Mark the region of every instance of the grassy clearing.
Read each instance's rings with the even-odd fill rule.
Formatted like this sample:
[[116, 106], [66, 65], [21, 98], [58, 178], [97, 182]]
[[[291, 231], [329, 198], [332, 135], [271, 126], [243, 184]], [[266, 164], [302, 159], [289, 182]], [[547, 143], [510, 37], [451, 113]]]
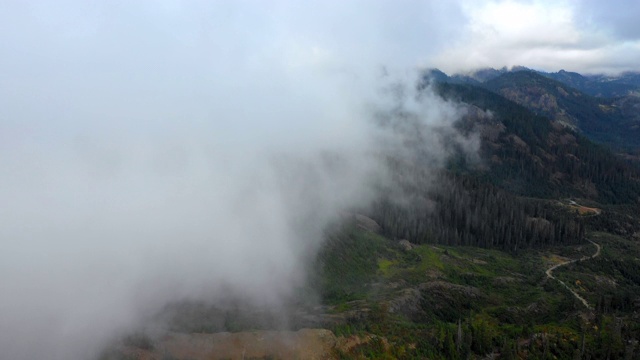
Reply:
[[[403, 250], [394, 242], [379, 235], [350, 228], [331, 244], [331, 252], [325, 254], [325, 300], [339, 309], [340, 305], [355, 300], [379, 300], [390, 299], [403, 288], [415, 288], [435, 281], [464, 288], [439, 289], [429, 300], [438, 303], [444, 298], [446, 303], [438, 313], [450, 320], [453, 314], [461, 314], [472, 309], [483, 311], [512, 323], [528, 316], [526, 308], [532, 305], [547, 318], [552, 318], [553, 308], [566, 301], [564, 293], [546, 289], [542, 286], [546, 264], [541, 253], [530, 251], [516, 256], [501, 251], [470, 247], [458, 247], [423, 245], [416, 246], [411, 250]], [[456, 295], [447, 295], [446, 291], [471, 291], [479, 294], [473, 305], [458, 303]], [[375, 290], [367, 285], [376, 282]], [[461, 307], [462, 313], [454, 307]]]
[[379, 259], [378, 262], [378, 267], [383, 276], [388, 278], [391, 274], [391, 268], [394, 264], [394, 261], [392, 261], [388, 259]]
[[[365, 344], [344, 355], [389, 358], [465, 358], [470, 354], [484, 354], [497, 350], [519, 357], [542, 358], [547, 346], [557, 358], [572, 358], [580, 348], [583, 335], [587, 345], [595, 353], [608, 346], [607, 338], [615, 328], [615, 320], [608, 326], [606, 314], [586, 323], [582, 315], [585, 309], [558, 281], [549, 281], [544, 273], [549, 265], [565, 258], [579, 258], [592, 255], [596, 248], [590, 244], [551, 248], [543, 251], [535, 250], [522, 251], [517, 255], [482, 248], [421, 245], [405, 251], [393, 241], [378, 235], [353, 229], [344, 232], [332, 246], [332, 252], [326, 254], [331, 260], [324, 265], [337, 267], [325, 270], [324, 275], [331, 277], [324, 283], [333, 286], [330, 300], [335, 312], [358, 311], [358, 307], [368, 309], [364, 318], [337, 325], [336, 330], [343, 334], [376, 335], [385, 341]], [[640, 298], [640, 258], [640, 247], [637, 243], [604, 233], [595, 233], [588, 236], [603, 246], [601, 257], [558, 269], [554, 274], [603, 310], [606, 306], [617, 314], [628, 311], [634, 298]], [[389, 311], [389, 306], [401, 296], [420, 293], [418, 303], [402, 303], [404, 307], [418, 306], [413, 316]], [[640, 327], [626, 330], [640, 332]], [[458, 341], [458, 330], [464, 335]], [[634, 261], [639, 267], [629, 266]]]
[[634, 306], [633, 302], [640, 297], [640, 260], [638, 256], [640, 252], [640, 244], [636, 241], [630, 240], [614, 235], [606, 233], [593, 233], [589, 237], [602, 246], [602, 252], [600, 257], [576, 263], [558, 270], [556, 276], [569, 285], [592, 305], [614, 313], [627, 312], [633, 310]]

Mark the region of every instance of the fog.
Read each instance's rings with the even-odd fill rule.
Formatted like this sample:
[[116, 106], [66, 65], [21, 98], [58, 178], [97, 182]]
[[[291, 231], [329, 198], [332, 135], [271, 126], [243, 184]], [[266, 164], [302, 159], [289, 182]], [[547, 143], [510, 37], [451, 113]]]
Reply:
[[[75, 2], [14, 4], [2, 17], [2, 50], [2, 85], [0, 89], [0, 242], [0, 357], [10, 359], [91, 359], [113, 338], [131, 331], [170, 302], [186, 300], [214, 303], [231, 297], [277, 308], [306, 279], [308, 261], [322, 244], [324, 229], [344, 211], [367, 206], [391, 177], [384, 158], [389, 155], [421, 159], [437, 167], [443, 165], [453, 141], [474, 150], [476, 142], [458, 135], [451, 126], [464, 112], [459, 105], [443, 101], [427, 90], [418, 97], [415, 91], [421, 59], [439, 45], [437, 39], [416, 48], [396, 41], [405, 35], [425, 31], [439, 24], [399, 27], [400, 34], [388, 34], [400, 20], [389, 21], [384, 15], [411, 16], [411, 10], [374, 2], [361, 22], [351, 22], [358, 6], [346, 4], [337, 15], [317, 3], [314, 12], [279, 3], [225, 3], [185, 5], [169, 1], [157, 5], [117, 3], [87, 5]], [[443, 5], [428, 5], [434, 20]]]

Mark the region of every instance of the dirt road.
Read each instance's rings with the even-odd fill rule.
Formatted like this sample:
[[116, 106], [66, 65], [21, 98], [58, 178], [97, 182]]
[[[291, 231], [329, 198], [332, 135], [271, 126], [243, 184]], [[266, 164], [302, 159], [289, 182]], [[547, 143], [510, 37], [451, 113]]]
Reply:
[[560, 280], [555, 278], [552, 273], [556, 269], [560, 267], [580, 261], [590, 260], [600, 256], [601, 252], [601, 246], [598, 244], [588, 239], [586, 240], [596, 246], [596, 251], [593, 255], [589, 256], [585, 256], [579, 259], [570, 260], [552, 266], [545, 272], [548, 278], [553, 279], [557, 281], [561, 284], [569, 291], [588, 309], [593, 309], [585, 299], [578, 294], [565, 283]]

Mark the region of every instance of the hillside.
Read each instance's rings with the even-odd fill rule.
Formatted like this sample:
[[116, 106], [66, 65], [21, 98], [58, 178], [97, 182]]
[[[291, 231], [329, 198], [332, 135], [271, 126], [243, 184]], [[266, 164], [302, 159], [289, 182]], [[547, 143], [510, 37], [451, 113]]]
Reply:
[[[640, 355], [640, 350], [632, 340], [640, 337], [640, 330], [635, 319], [640, 308], [640, 282], [634, 269], [634, 257], [640, 250], [638, 243], [603, 233], [595, 233], [590, 236], [602, 250], [599, 257], [592, 258], [598, 251], [593, 244], [548, 247], [542, 250], [529, 250], [516, 256], [500, 251], [472, 247], [420, 245], [392, 240], [374, 232], [347, 223], [329, 233], [329, 242], [316, 260], [316, 281], [326, 316], [311, 326], [328, 330], [295, 330], [311, 324], [289, 324], [295, 331], [263, 330], [252, 326], [183, 332], [174, 332], [160, 338], [142, 335], [127, 338], [103, 354], [102, 359], [170, 359], [267, 358], [290, 359], [299, 357], [323, 359], [401, 359], [424, 358], [434, 359], [533, 358], [615, 358]], [[201, 310], [192, 314], [215, 321], [211, 311]], [[290, 310], [278, 315], [285, 318], [298, 310]], [[573, 259], [578, 260], [564, 267], [556, 267]], [[554, 268], [553, 279], [544, 272]], [[233, 322], [234, 318], [226, 313], [227, 322]], [[575, 295], [586, 300], [586, 307]]]
[[[640, 172], [605, 148], [597, 145], [572, 130], [533, 112], [505, 98], [479, 88], [467, 85], [441, 84], [439, 90], [444, 96], [453, 98], [471, 105], [475, 109], [461, 126], [479, 131], [482, 139], [481, 156], [490, 170], [483, 173], [500, 186], [519, 195], [541, 197], [575, 196], [588, 198], [605, 203], [637, 203], [640, 192], [639, 182]], [[491, 117], [482, 119], [478, 114], [491, 112]]]
[[[367, 213], [381, 225], [387, 237], [408, 240], [417, 244], [469, 245], [515, 252], [528, 248], [538, 248], [555, 245], [568, 245], [582, 242], [587, 224], [583, 219], [574, 217], [550, 204], [548, 200], [571, 197], [583, 199], [598, 208], [607, 206], [611, 209], [597, 225], [589, 225], [595, 230], [613, 231], [620, 234], [630, 234], [637, 231], [636, 217], [624, 219], [630, 209], [637, 209], [640, 198], [640, 171], [601, 146], [595, 144], [577, 133], [496, 94], [478, 87], [443, 83], [436, 88], [442, 96], [468, 104], [467, 115], [458, 125], [462, 132], [480, 134], [480, 162], [473, 162], [461, 154], [452, 156], [447, 170], [434, 175], [433, 171], [418, 164], [397, 161], [393, 163], [397, 187], [409, 201], [398, 202], [390, 195], [381, 197]], [[436, 188], [420, 180], [435, 176], [439, 179]], [[616, 204], [627, 204], [621, 213], [615, 208]]]
[[640, 82], [638, 73], [626, 73], [614, 78], [602, 75], [583, 75], [562, 70], [556, 73], [549, 73], [531, 70], [525, 67], [520, 66], [509, 69], [483, 69], [465, 74], [455, 74], [450, 76], [436, 69], [427, 70], [424, 76], [426, 80], [438, 83], [463, 84], [484, 87], [520, 104], [537, 113], [577, 130], [593, 141], [606, 145], [616, 151], [621, 151], [630, 159], [635, 159], [640, 149]]
[[640, 94], [640, 73], [634, 72], [623, 73], [617, 76], [599, 75], [583, 75], [579, 73], [562, 70], [555, 72], [550, 72], [538, 71], [522, 66], [515, 66], [510, 69], [504, 67], [500, 69], [485, 68], [466, 73], [456, 74], [449, 76], [436, 69], [428, 70], [425, 75], [432, 77], [434, 73], [439, 72], [438, 81], [445, 81], [453, 83], [478, 85], [486, 82], [505, 74], [510, 73], [523, 71], [534, 72], [547, 78], [555, 80], [590, 96], [608, 98], [621, 97]]
[[556, 73], [550, 73], [540, 72], [541, 75], [558, 81], [592, 96], [609, 98], [626, 96], [639, 93], [640, 89], [640, 74], [636, 73], [624, 73], [618, 76], [594, 75], [584, 76], [578, 73], [561, 70]]
[[486, 82], [483, 86], [542, 115], [546, 116], [559, 123], [579, 129], [583, 134], [594, 141], [602, 143], [618, 149], [636, 149], [640, 147], [640, 125], [638, 118], [637, 106], [638, 100], [635, 96], [618, 99], [597, 98], [585, 94], [560, 82], [548, 78], [534, 72], [520, 71], [507, 73]]
[[[372, 207], [342, 214], [341, 223], [326, 229], [324, 246], [309, 262], [309, 277], [286, 304], [276, 310], [260, 308], [237, 301], [222, 307], [185, 301], [168, 306], [157, 318], [165, 320], [169, 335], [135, 334], [112, 345], [103, 355], [102, 359], [203, 358], [227, 357], [360, 359], [367, 358], [393, 359], [574, 358], [613, 358], [640, 355], [640, 349], [632, 340], [640, 337], [640, 280], [637, 276], [640, 232], [640, 171], [602, 146], [541, 112], [532, 110], [499, 94], [501, 89], [517, 98], [541, 90], [556, 97], [557, 108], [586, 105], [594, 99], [533, 73], [505, 73], [487, 82], [496, 92], [478, 86], [441, 82], [434, 87], [443, 98], [462, 103], [467, 113], [455, 126], [464, 136], [477, 136], [480, 142], [479, 159], [472, 159], [454, 148], [446, 168], [436, 173], [422, 162], [389, 157], [395, 180], [393, 188], [384, 190]], [[271, 338], [273, 347], [256, 346], [252, 344]]]

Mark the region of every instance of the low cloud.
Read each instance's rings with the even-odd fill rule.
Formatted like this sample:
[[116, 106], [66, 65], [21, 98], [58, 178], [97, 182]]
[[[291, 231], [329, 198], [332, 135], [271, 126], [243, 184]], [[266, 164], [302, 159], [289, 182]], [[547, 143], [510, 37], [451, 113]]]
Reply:
[[[279, 305], [305, 278], [307, 261], [322, 244], [324, 227], [336, 219], [340, 211], [367, 205], [391, 176], [383, 156], [414, 156], [441, 166], [449, 151], [445, 148], [455, 133], [451, 127], [461, 113], [457, 105], [445, 102], [428, 91], [418, 96], [415, 91], [419, 74], [414, 65], [441, 43], [412, 48], [413, 39], [398, 47], [396, 37], [423, 31], [433, 25], [407, 26], [394, 35], [388, 24], [401, 24], [407, 16], [421, 23], [411, 8], [393, 7], [381, 1], [349, 32], [359, 8], [349, 5], [335, 17], [331, 8], [318, 3], [315, 11], [299, 11], [283, 4], [219, 4], [166, 2], [158, 8], [143, 5], [81, 6], [71, 1], [54, 6], [42, 3], [15, 6], [2, 14], [3, 83], [0, 96], [1, 141], [0, 164], [6, 173], [0, 180], [0, 236], [4, 248], [0, 256], [0, 357], [15, 359], [89, 359], [109, 340], [136, 327], [168, 303], [185, 300], [214, 302], [233, 297], [264, 305]], [[391, 82], [405, 89], [401, 97], [380, 90]], [[420, 137], [400, 126], [405, 119], [422, 132]], [[373, 114], [383, 114], [392, 126], [376, 125]], [[424, 5], [430, 12], [449, 11], [436, 3]], [[380, 65], [389, 65], [388, 74], [405, 73], [380, 78]]]
[[428, 60], [428, 64], [450, 73], [464, 72], [487, 67], [499, 68], [521, 65], [540, 70], [555, 71], [562, 69], [587, 73], [600, 73], [615, 74], [626, 71], [640, 71], [636, 60], [640, 54], [640, 36], [633, 20], [638, 16], [639, 8], [626, 2], [604, 3], [593, 1], [578, 2], [537, 0], [533, 1], [504, 1], [462, 2], [465, 16], [469, 20], [459, 24], [463, 29], [459, 37], [451, 39], [450, 45]]
[[[54, 138], [43, 141], [31, 139], [0, 156], [0, 163], [8, 175], [1, 180], [2, 218], [0, 229], [4, 247], [1, 257], [2, 291], [0, 326], [2, 355], [14, 359], [42, 358], [61, 359], [87, 358], [116, 334], [132, 329], [170, 302], [188, 300], [214, 303], [233, 296], [262, 306], [274, 306], [286, 300], [305, 279], [305, 263], [321, 244], [325, 227], [342, 211], [365, 206], [376, 197], [376, 190], [391, 181], [385, 160], [388, 155], [431, 162], [434, 169], [442, 165], [459, 110], [428, 92], [417, 100], [403, 100], [385, 114], [389, 126], [380, 127], [370, 120], [370, 101], [361, 101], [362, 109], [349, 114], [350, 127], [332, 138], [326, 135], [335, 131], [331, 118], [346, 115], [341, 110], [324, 114], [326, 125], [292, 126], [293, 132], [276, 122], [294, 123], [286, 109], [272, 109], [270, 118], [281, 131], [276, 142], [254, 139], [253, 123], [245, 124], [249, 138], [226, 140], [211, 136], [194, 135], [116, 136], [93, 135], [67, 143]], [[379, 102], [376, 111], [387, 108]]]
[[391, 156], [441, 167], [453, 149], [477, 150], [477, 139], [460, 135], [452, 126], [465, 111], [429, 92], [415, 94], [418, 66], [436, 66], [450, 73], [478, 68], [523, 65], [550, 71], [617, 72], [636, 69], [640, 47], [631, 22], [638, 7], [612, 6], [604, 10], [598, 2], [499, 1], [483, 2], [313, 2], [300, 5], [284, 2], [194, 2], [164, 1], [157, 5], [118, 2], [83, 4], [76, 1], [30, 2], [0, 4], [0, 162], [5, 174], [0, 180], [0, 293], [0, 348], [4, 359], [89, 359], [106, 341], [133, 328], [169, 303], [186, 299], [214, 302], [230, 294], [265, 304], [280, 304], [305, 277], [305, 264], [322, 243], [322, 230], [341, 210], [366, 206], [392, 177], [386, 161]]

